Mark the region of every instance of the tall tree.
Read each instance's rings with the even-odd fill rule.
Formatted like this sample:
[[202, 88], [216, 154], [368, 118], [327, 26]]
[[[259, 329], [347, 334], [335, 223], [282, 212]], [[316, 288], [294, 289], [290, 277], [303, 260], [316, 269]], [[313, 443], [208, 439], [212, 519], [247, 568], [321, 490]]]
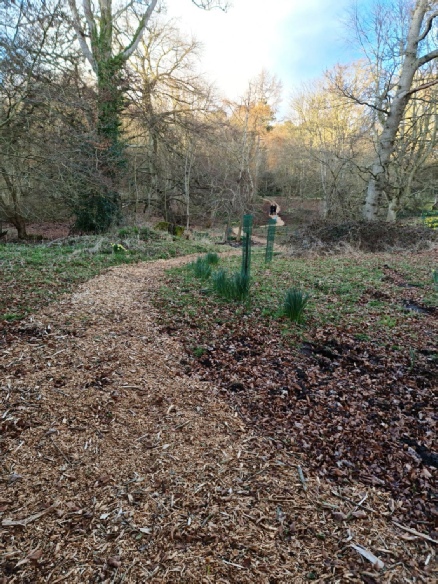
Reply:
[[198, 54], [199, 44], [192, 39], [184, 37], [173, 22], [162, 22], [158, 18], [148, 28], [147, 37], [141, 42], [129, 67], [130, 88], [127, 94], [129, 102], [124, 118], [128, 121], [126, 134], [132, 136], [131, 142], [135, 149], [130, 149], [129, 161], [135, 161], [137, 176], [142, 175], [140, 189], [144, 191], [146, 206], [151, 212], [154, 206], [169, 221], [174, 223], [178, 217], [172, 216], [174, 210], [181, 208], [180, 200], [184, 192], [187, 225], [190, 196], [190, 191], [193, 147], [195, 135], [202, 132], [203, 119], [210, 106], [211, 89], [196, 72], [195, 61]]
[[[373, 48], [371, 52], [377, 74], [381, 77], [383, 70], [386, 74], [384, 84], [379, 84], [381, 90], [376, 92], [374, 104], [369, 104], [382, 116], [382, 128], [376, 143], [376, 154], [371, 167], [364, 209], [364, 218], [368, 220], [376, 220], [380, 203], [385, 195], [391, 201], [391, 184], [389, 170], [392, 156], [395, 150], [395, 143], [406, 108], [412, 96], [437, 83], [437, 78], [425, 83], [419, 74], [425, 66], [438, 58], [438, 49], [433, 46], [436, 34], [436, 20], [438, 16], [438, 2], [435, 0], [393, 1], [391, 5], [392, 13], [387, 11], [387, 5], [378, 2], [374, 4], [374, 14], [370, 27], [363, 18], [356, 14], [355, 22], [358, 39], [363, 47], [368, 48], [371, 44]], [[391, 26], [395, 22], [399, 22], [399, 29], [396, 33], [385, 26]], [[402, 16], [397, 19], [397, 14]]]
[[17, 228], [18, 238], [26, 238], [26, 223], [37, 208], [42, 209], [41, 201], [35, 201], [38, 195], [48, 190], [43, 187], [47, 158], [47, 135], [53, 123], [53, 110], [49, 103], [47, 89], [54, 86], [54, 80], [60, 72], [60, 62], [57, 56], [63, 53], [68, 56], [68, 36], [63, 28], [59, 0], [54, 0], [43, 3], [27, 1], [17, 2], [4, 2], [0, 9], [0, 215]]
[[336, 66], [333, 70], [327, 73], [324, 79], [305, 86], [293, 96], [291, 103], [291, 113], [296, 125], [294, 134], [299, 136], [301, 151], [300, 156], [307, 155], [307, 167], [313, 170], [313, 176], [318, 178], [318, 183], [312, 185], [314, 189], [312, 195], [320, 196], [323, 200], [324, 217], [340, 219], [357, 215], [359, 208], [358, 193], [363, 194], [363, 182], [361, 178], [360, 165], [366, 150], [365, 136], [369, 131], [369, 121], [365, 117], [360, 107], [352, 101], [346, 101], [333, 90], [333, 79], [338, 84], [343, 84], [345, 79], [353, 83], [360, 71], [355, 67]]
[[239, 103], [230, 103], [230, 123], [236, 129], [235, 152], [235, 159], [238, 166], [236, 177], [235, 196], [235, 205], [237, 205], [239, 214], [251, 211], [254, 203], [254, 198], [259, 189], [259, 181], [265, 161], [265, 146], [264, 142], [267, 135], [273, 128], [276, 112], [280, 103], [282, 86], [276, 77], [263, 70], [260, 74], [250, 81], [247, 90]]
[[[110, 203], [109, 212], [115, 215], [115, 205], [118, 199], [117, 184], [120, 168], [124, 164], [123, 155], [124, 147], [121, 134], [121, 115], [124, 105], [125, 86], [123, 76], [125, 64], [138, 47], [147, 29], [148, 24], [158, 4], [158, 0], [129, 0], [115, 7], [112, 0], [98, 0], [98, 7], [90, 0], [82, 0], [82, 9], [80, 9], [78, 0], [68, 0], [74, 29], [83, 54], [92, 67], [97, 79], [98, 96], [97, 103], [97, 125], [100, 142], [99, 148], [105, 155], [100, 157], [104, 174], [108, 177], [109, 191], [103, 195]], [[199, 7], [209, 9], [215, 6], [226, 8], [225, 3], [221, 0], [191, 0]], [[136, 23], [134, 31], [127, 39], [122, 33], [122, 21]]]

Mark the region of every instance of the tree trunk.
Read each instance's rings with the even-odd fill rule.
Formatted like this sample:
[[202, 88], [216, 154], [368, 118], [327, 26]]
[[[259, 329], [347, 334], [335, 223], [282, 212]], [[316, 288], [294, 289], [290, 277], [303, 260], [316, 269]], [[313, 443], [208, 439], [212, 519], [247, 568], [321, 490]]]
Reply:
[[16, 185], [4, 166], [0, 166], [0, 173], [5, 183], [12, 203], [11, 205], [7, 204], [3, 201], [1, 203], [2, 210], [8, 221], [17, 229], [18, 237], [20, 239], [26, 239], [27, 235], [26, 225], [26, 221], [22, 214], [22, 208], [20, 204], [20, 191], [18, 190]]
[[391, 186], [389, 181], [388, 172], [391, 156], [394, 150], [394, 144], [406, 106], [412, 93], [412, 85], [415, 73], [425, 60], [417, 57], [421, 26], [429, 5], [428, 0], [417, 0], [410, 24], [401, 72], [397, 89], [383, 127], [383, 131], [377, 143], [376, 156], [371, 169], [371, 176], [368, 185], [364, 211], [364, 218], [371, 221], [377, 218], [380, 203], [384, 194], [391, 200], [390, 192]]
[[17, 231], [18, 239], [26, 239], [27, 237], [26, 221], [21, 217], [14, 217], [13, 221], [12, 222], [13, 226], [15, 227]]
[[191, 178], [192, 158], [191, 143], [187, 147], [185, 158], [184, 175], [184, 192], [186, 207], [186, 229], [188, 230], [190, 227], [190, 182]]
[[397, 219], [397, 215], [399, 208], [400, 199], [400, 195], [398, 193], [397, 196], [395, 196], [390, 200], [387, 211], [387, 216], [386, 218], [387, 222], [395, 222]]
[[26, 239], [28, 235], [27, 233], [26, 222], [24, 218], [22, 216], [18, 215], [13, 215], [15, 216], [9, 218], [9, 222], [17, 229], [17, 233], [18, 239], [23, 240], [21, 239]]

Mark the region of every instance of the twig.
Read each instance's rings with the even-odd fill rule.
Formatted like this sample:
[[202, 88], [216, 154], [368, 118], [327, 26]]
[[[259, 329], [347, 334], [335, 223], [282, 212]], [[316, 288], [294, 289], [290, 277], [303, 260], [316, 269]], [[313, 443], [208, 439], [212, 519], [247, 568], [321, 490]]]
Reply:
[[192, 421], [190, 420], [187, 421], [175, 427], [175, 430], [181, 429], [182, 428], [189, 424]]
[[201, 527], [204, 527], [208, 522], [214, 515], [214, 513], [209, 514], [206, 518], [205, 518], [201, 524]]
[[416, 536], [424, 539], [433, 543], [438, 544], [438, 540], [436, 540], [427, 535], [417, 531], [417, 530], [404, 526], [400, 524], [395, 521], [393, 521], [394, 525], [395, 525], [401, 529], [406, 531]]
[[[150, 445], [142, 445], [146, 448], [149, 449], [153, 449], [158, 447], [159, 445], [160, 447], [160, 443], [159, 441], [155, 443]], [[145, 434], [136, 439], [136, 441], [140, 441], [144, 439], [145, 438], [149, 437], [149, 434]]]
[[67, 349], [62, 349], [56, 352], [49, 356], [51, 357], [48, 358], [52, 358], [57, 355], [63, 352], [67, 351]]
[[307, 486], [304, 475], [302, 469], [300, 465], [297, 465], [297, 467], [299, 478], [303, 486], [303, 489], [306, 493], [307, 489]]
[[[335, 491], [332, 490], [331, 493], [335, 496], [350, 503], [351, 504], [356, 507], [358, 506], [362, 506], [363, 500], [359, 503], [359, 504], [352, 500], [339, 494]], [[370, 507], [366, 506], [363, 506], [363, 509], [367, 509], [366, 510], [376, 514], [380, 514], [378, 512]]]
[[68, 464], [72, 464], [71, 460], [70, 460], [57, 444], [54, 442], [53, 437], [50, 437], [52, 442], [52, 443]]
[[49, 513], [59, 506], [59, 500], [46, 509], [40, 512], [30, 516], [24, 519], [13, 521], [15, 520], [4, 519], [2, 522], [2, 526], [5, 527], [17, 526], [21, 526], [25, 527], [30, 523]]
[[240, 569], [245, 569], [244, 566], [242, 566], [238, 564], [227, 561], [223, 559], [222, 558], [223, 563], [224, 563], [231, 566], [236, 567]]

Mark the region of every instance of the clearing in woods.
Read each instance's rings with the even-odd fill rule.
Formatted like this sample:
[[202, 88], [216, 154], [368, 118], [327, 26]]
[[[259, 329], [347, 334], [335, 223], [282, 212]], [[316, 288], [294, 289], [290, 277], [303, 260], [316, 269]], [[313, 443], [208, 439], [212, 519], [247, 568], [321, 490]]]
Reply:
[[288, 448], [239, 416], [232, 403], [224, 399], [218, 385], [187, 367], [187, 356], [181, 341], [162, 330], [159, 311], [151, 300], [161, 286], [167, 269], [184, 265], [187, 257], [112, 268], [20, 323], [4, 336], [2, 347], [2, 433], [1, 554], [2, 584], [20, 582], [103, 582], [130, 583], [147, 582], [300, 583], [309, 582], [433, 582], [434, 538], [392, 521], [396, 503], [380, 485], [349, 481], [337, 485], [316, 476], [299, 450]]

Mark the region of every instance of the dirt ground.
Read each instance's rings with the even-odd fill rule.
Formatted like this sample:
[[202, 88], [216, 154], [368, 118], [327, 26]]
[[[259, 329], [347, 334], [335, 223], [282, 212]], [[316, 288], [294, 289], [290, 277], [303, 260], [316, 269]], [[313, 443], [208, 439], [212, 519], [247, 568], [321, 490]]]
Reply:
[[78, 291], [41, 311], [2, 338], [0, 346], [1, 398], [0, 583], [84, 582], [145, 583], [252, 583], [359, 582], [372, 583], [435, 582], [435, 540], [392, 521], [393, 503], [385, 491], [358, 483], [342, 490], [311, 475], [302, 462], [299, 452], [292, 452], [243, 422], [213, 384], [191, 375], [181, 344], [159, 331], [156, 313], [148, 296], [160, 284], [165, 269], [189, 261], [180, 259], [117, 267], [81, 286]]

